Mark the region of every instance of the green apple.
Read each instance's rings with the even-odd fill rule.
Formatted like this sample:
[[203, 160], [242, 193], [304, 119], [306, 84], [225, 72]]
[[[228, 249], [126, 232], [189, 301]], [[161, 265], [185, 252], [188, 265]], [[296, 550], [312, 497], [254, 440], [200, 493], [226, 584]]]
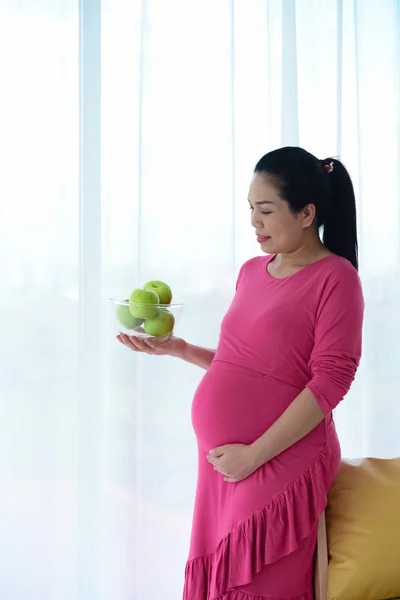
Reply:
[[154, 281], [150, 281], [143, 286], [144, 289], [152, 290], [156, 292], [159, 298], [159, 303], [167, 305], [171, 303], [172, 297], [172, 292], [170, 287], [165, 283], [161, 281], [155, 280]]
[[[121, 304], [122, 305], [118, 305], [116, 312], [118, 321], [124, 328], [129, 329], [134, 329], [139, 326], [143, 324], [143, 319], [139, 319], [133, 316], [130, 311], [129, 306]], [[124, 301], [129, 302], [129, 298]]]
[[159, 304], [159, 298], [156, 292], [152, 290], [138, 288], [138, 289], [133, 290], [129, 298], [129, 302], [132, 303], [129, 308], [131, 315], [139, 319], [148, 319], [156, 316], [158, 312], [157, 304]]
[[151, 336], [160, 337], [165, 336], [171, 333], [174, 327], [175, 319], [172, 313], [165, 309], [160, 309], [157, 315], [150, 319], [146, 319], [144, 323], [144, 329], [147, 334]]

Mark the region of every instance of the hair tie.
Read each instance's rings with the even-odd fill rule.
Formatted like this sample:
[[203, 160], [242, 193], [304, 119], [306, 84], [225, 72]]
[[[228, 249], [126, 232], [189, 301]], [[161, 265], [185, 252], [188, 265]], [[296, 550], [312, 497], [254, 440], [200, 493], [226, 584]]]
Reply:
[[333, 171], [334, 167], [334, 163], [332, 160], [330, 163], [323, 166], [324, 171], [329, 174], [330, 173]]

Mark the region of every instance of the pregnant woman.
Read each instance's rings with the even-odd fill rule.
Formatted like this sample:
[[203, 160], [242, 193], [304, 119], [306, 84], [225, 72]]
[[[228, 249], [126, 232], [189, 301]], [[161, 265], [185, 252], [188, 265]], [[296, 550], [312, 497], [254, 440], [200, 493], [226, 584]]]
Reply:
[[348, 392], [360, 361], [364, 302], [358, 272], [355, 196], [350, 178], [341, 161], [332, 159], [320, 160], [301, 148], [287, 147], [268, 153], [256, 165], [248, 196], [252, 225], [262, 250], [266, 255], [248, 260], [240, 269], [233, 301], [222, 322], [218, 346], [215, 351], [191, 345], [175, 337], [165, 343], [121, 335], [117, 338], [133, 351], [176, 356], [207, 370], [193, 399], [192, 420], [199, 448], [198, 481], [189, 558], [186, 568], [184, 600], [313, 600], [312, 569], [319, 517], [326, 507], [327, 493], [340, 464], [340, 448], [332, 415], [333, 410]]

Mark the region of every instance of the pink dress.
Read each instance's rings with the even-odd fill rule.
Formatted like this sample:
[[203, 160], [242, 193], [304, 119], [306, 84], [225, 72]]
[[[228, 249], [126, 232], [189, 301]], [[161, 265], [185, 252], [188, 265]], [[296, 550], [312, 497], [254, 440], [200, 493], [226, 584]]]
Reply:
[[[327, 493], [340, 464], [340, 448], [331, 412], [349, 390], [359, 364], [364, 303], [358, 274], [349, 262], [332, 254], [283, 279], [274, 278], [267, 271], [267, 263], [273, 256], [252, 258], [240, 270], [234, 299], [222, 322], [219, 341], [214, 360], [199, 385], [193, 400], [192, 420], [198, 443], [198, 480], [189, 557], [185, 574], [184, 600], [312, 600], [312, 567], [318, 519], [326, 507]], [[266, 431], [305, 387], [310, 388], [326, 417], [311, 433], [259, 469], [249, 478], [236, 484], [224, 482], [223, 477], [208, 463], [206, 456], [212, 448], [231, 443], [250, 444]]]

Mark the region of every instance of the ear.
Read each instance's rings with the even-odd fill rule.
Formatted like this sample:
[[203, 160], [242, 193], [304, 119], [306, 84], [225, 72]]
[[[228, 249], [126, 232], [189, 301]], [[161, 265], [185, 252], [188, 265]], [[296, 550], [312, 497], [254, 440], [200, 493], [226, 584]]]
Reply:
[[309, 204], [304, 207], [304, 208], [302, 212], [303, 220], [303, 228], [306, 228], [312, 226], [315, 221], [316, 217], [316, 213], [315, 206], [314, 204]]

